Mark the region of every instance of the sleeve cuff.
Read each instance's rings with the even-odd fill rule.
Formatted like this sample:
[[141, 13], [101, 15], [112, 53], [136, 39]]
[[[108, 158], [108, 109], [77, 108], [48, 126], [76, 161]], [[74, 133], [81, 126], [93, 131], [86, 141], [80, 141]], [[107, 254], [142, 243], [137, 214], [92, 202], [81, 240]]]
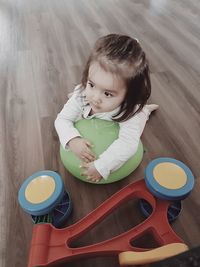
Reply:
[[103, 179], [107, 180], [107, 179], [110, 174], [110, 170], [108, 170], [104, 167], [103, 167], [100, 165], [98, 160], [96, 160], [95, 162], [94, 160], [94, 165], [96, 169], [101, 175], [103, 178]]

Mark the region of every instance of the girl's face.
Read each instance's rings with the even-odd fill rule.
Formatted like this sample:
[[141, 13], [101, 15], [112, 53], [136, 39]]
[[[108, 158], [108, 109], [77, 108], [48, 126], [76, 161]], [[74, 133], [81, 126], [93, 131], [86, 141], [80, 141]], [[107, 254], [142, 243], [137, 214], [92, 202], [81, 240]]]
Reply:
[[97, 113], [102, 113], [112, 111], [121, 105], [125, 97], [126, 91], [125, 85], [123, 81], [115, 75], [109, 72], [107, 72], [100, 66], [98, 62], [95, 62], [91, 64], [89, 69], [87, 85], [85, 90], [86, 96], [86, 100], [88, 101], [90, 105], [92, 110], [91, 109], [92, 114]]

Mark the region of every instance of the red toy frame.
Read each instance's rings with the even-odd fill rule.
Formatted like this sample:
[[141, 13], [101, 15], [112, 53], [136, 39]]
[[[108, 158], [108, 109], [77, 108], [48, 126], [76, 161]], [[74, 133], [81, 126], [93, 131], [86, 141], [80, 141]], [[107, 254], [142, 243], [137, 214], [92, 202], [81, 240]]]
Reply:
[[[67, 262], [85, 257], [90, 257], [108, 255], [117, 255], [122, 252], [127, 251], [143, 251], [147, 249], [144, 249], [131, 246], [131, 241], [137, 238], [146, 232], [150, 231], [160, 246], [166, 245], [172, 243], [185, 243], [176, 234], [172, 229], [168, 221], [167, 216], [168, 207], [172, 203], [169, 201], [159, 200], [150, 193], [145, 184], [145, 180], [141, 180], [132, 183], [120, 190], [104, 202], [97, 208], [82, 219], [76, 223], [68, 227], [61, 229], [56, 228], [50, 224], [39, 224], [34, 226], [33, 230], [31, 246], [30, 250], [28, 267], [41, 266], [46, 266], [54, 263], [63, 262]], [[70, 243], [102, 220], [121, 204], [134, 198], [145, 199], [150, 203], [153, 209], [152, 214], [143, 222], [131, 229], [111, 239], [95, 244], [77, 248], [70, 248]]]

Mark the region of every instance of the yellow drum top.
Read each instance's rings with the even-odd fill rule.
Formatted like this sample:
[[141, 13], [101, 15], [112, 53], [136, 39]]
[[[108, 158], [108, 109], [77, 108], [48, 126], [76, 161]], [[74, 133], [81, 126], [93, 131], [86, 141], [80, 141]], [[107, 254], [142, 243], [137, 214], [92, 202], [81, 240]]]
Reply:
[[53, 193], [55, 189], [55, 183], [54, 179], [50, 176], [43, 175], [37, 177], [30, 182], [26, 188], [25, 193], [26, 200], [34, 204], [38, 204], [43, 202], [49, 198]]
[[157, 164], [153, 170], [153, 175], [158, 184], [168, 189], [179, 189], [185, 185], [187, 181], [187, 176], [185, 172], [182, 168], [177, 165], [173, 163], [168, 162], [165, 162]]

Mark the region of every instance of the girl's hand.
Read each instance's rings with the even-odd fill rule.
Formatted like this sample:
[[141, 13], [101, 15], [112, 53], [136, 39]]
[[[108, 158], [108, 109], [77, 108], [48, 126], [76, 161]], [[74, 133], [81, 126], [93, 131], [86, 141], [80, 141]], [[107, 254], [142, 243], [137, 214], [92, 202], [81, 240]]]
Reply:
[[70, 149], [78, 158], [87, 163], [90, 162], [94, 161], [96, 158], [95, 154], [91, 151], [92, 144], [87, 140], [80, 137], [76, 137], [72, 139], [68, 142], [68, 145]]
[[82, 163], [80, 167], [85, 169], [81, 174], [81, 175], [86, 176], [87, 176], [87, 180], [91, 181], [96, 182], [100, 181], [102, 178], [102, 177], [96, 169], [93, 162], [89, 162], [91, 163]]

